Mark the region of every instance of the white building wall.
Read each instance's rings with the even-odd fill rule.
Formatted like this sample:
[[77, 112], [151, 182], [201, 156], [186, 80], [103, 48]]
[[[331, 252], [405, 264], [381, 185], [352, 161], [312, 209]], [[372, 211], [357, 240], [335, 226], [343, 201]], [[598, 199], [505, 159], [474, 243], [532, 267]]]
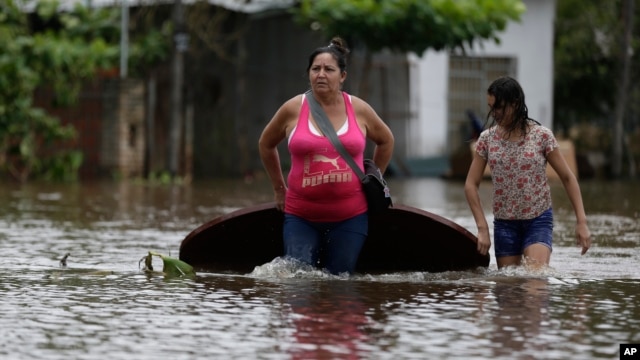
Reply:
[[407, 133], [407, 157], [421, 157], [446, 153], [447, 127], [447, 103], [449, 67], [448, 68], [449, 56], [443, 52], [428, 51], [421, 59], [414, 55], [409, 57], [411, 77], [410, 87], [411, 97], [411, 108], [418, 110], [411, 112], [417, 114], [411, 121], [407, 129]]
[[[553, 42], [556, 0], [523, 0], [527, 10], [519, 23], [510, 22], [504, 32], [498, 35], [502, 43], [496, 44], [492, 41], [485, 41], [466, 51], [469, 56], [503, 56], [516, 58], [517, 79], [523, 87], [530, 116], [551, 129], [553, 122]], [[411, 56], [411, 79], [417, 83], [411, 85], [411, 98], [412, 113], [417, 114], [408, 127], [409, 139], [407, 153], [408, 157], [430, 157], [447, 155], [447, 132], [448, 116], [447, 112], [448, 88], [448, 53], [428, 51], [421, 57]]]

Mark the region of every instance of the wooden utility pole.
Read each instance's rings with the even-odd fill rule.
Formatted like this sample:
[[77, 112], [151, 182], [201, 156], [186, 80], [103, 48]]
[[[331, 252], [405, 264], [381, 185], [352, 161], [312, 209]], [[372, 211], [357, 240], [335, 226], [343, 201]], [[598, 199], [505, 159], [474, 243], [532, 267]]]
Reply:
[[153, 170], [154, 161], [153, 161], [156, 149], [155, 144], [155, 117], [156, 97], [157, 97], [155, 76], [152, 74], [147, 82], [147, 99], [145, 119], [146, 123], [145, 140], [144, 173], [144, 178], [149, 178], [149, 176]]
[[173, 11], [173, 19], [175, 28], [174, 37], [174, 45], [172, 68], [171, 108], [170, 126], [169, 128], [168, 161], [167, 167], [172, 179], [178, 174], [181, 132], [182, 127], [183, 101], [184, 64], [183, 53], [187, 50], [188, 46], [189, 37], [185, 30], [183, 5], [181, 0], [175, 0]]
[[121, 24], [120, 47], [120, 75], [121, 79], [126, 79], [128, 74], [128, 63], [129, 41], [129, 9], [128, 0], [122, 0], [121, 9]]

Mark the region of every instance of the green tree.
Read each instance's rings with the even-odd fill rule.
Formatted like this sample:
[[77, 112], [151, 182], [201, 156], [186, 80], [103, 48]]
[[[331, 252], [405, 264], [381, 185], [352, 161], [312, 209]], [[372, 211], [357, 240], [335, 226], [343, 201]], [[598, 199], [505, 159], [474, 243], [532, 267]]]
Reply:
[[557, 126], [566, 128], [582, 122], [591, 122], [602, 123], [613, 110], [615, 102], [615, 82], [612, 77], [617, 63], [615, 57], [618, 50], [616, 46], [616, 35], [619, 31], [617, 1], [602, 1], [560, 0], [557, 5], [554, 52], [555, 73], [554, 78], [554, 96], [555, 122]]
[[[638, 120], [640, 94], [637, 87], [640, 65], [632, 59], [633, 54], [637, 53], [639, 44], [636, 39], [640, 33], [640, 23], [628, 21], [640, 15], [640, 7], [628, 7], [633, 3], [626, 0], [605, 1], [559, 0], [557, 4], [554, 55], [555, 68], [554, 81], [554, 125], [565, 130], [580, 129], [574, 138], [578, 152], [595, 151], [602, 151], [617, 169], [611, 169], [611, 174], [615, 177], [621, 176], [621, 164], [624, 156], [628, 162], [628, 174], [635, 174], [636, 161], [633, 157], [638, 155], [638, 150], [633, 148], [635, 142], [630, 140], [634, 129], [638, 127]], [[624, 42], [630, 38], [624, 34], [627, 24], [631, 35], [631, 42]], [[627, 11], [632, 11], [629, 17], [624, 15]], [[595, 137], [593, 131], [600, 132]]]
[[[75, 129], [69, 125], [63, 126], [57, 118], [34, 106], [33, 100], [34, 90], [49, 86], [55, 94], [55, 106], [73, 106], [83, 85], [95, 76], [99, 70], [116, 67], [119, 62], [120, 48], [120, 8], [108, 8], [92, 9], [79, 5], [68, 11], [60, 11], [58, 0], [43, 0], [32, 2], [17, 0], [4, 0], [0, 5], [0, 171], [21, 181], [36, 177], [52, 180], [75, 180], [82, 161], [83, 154], [76, 150], [64, 150], [60, 145], [76, 136]], [[166, 36], [167, 27], [155, 27], [136, 17], [138, 27], [147, 27], [130, 45], [129, 67], [135, 75], [144, 74], [150, 69], [149, 65], [160, 61], [166, 57], [169, 51], [170, 38]]]
[[[72, 151], [51, 152], [50, 146], [56, 142], [72, 138], [76, 134], [71, 126], [62, 126], [58, 120], [33, 105], [33, 93], [38, 87], [46, 85], [53, 87], [58, 104], [68, 104], [77, 96], [82, 80], [91, 77], [97, 68], [106, 65], [118, 51], [100, 38], [93, 38], [89, 32], [81, 31], [79, 27], [88, 23], [85, 17], [88, 13], [78, 13], [58, 14], [56, 2], [39, 2], [31, 15], [14, 0], [6, 0], [0, 6], [0, 170], [21, 181], [25, 181], [34, 175], [47, 178], [60, 177], [73, 177], [82, 160], [82, 154]], [[39, 23], [45, 27], [34, 30]]]
[[326, 38], [338, 35], [346, 38], [349, 43], [364, 43], [364, 80], [360, 85], [359, 95], [365, 97], [368, 86], [366, 82], [372, 61], [372, 52], [388, 49], [397, 53], [405, 53], [412, 52], [421, 57], [427, 49], [441, 50], [458, 48], [464, 50], [464, 46], [472, 46], [474, 41], [480, 39], [491, 39], [499, 43], [498, 32], [504, 30], [509, 20], [518, 21], [525, 8], [521, 0], [338, 0], [301, 0], [300, 6], [293, 9], [294, 18], [299, 23], [322, 32]]
[[464, 45], [471, 45], [475, 39], [491, 39], [498, 41], [497, 33], [505, 28], [509, 20], [519, 20], [521, 14], [526, 10], [521, 0], [337, 0], [302, 0], [299, 7], [295, 8], [294, 15], [298, 21], [321, 31], [328, 37], [336, 35], [348, 36], [363, 42], [370, 51], [378, 51], [385, 48], [399, 52], [412, 52], [420, 56], [428, 49], [440, 50], [458, 48]]

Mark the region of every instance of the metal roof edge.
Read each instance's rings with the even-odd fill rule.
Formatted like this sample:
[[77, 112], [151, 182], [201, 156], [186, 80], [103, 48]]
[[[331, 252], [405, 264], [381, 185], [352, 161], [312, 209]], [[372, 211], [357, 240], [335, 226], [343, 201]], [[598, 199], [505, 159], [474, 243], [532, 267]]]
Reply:
[[[270, 11], [287, 9], [295, 5], [296, 0], [204, 0], [212, 5], [222, 7], [232, 11], [252, 14]], [[123, 6], [136, 7], [173, 4], [176, 0], [59, 0], [59, 9], [62, 11], [70, 10], [78, 4], [90, 7], [100, 8], [103, 7], [119, 7]], [[24, 0], [20, 7], [26, 11], [32, 11], [39, 0]], [[181, 0], [184, 5], [188, 5], [197, 2], [197, 0]]]

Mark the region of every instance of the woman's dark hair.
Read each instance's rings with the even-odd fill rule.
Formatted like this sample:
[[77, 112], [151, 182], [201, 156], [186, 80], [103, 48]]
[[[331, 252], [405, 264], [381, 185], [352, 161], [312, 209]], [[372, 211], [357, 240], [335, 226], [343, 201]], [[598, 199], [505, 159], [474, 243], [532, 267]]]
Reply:
[[315, 49], [309, 57], [307, 72], [308, 73], [313, 62], [317, 55], [324, 53], [330, 53], [337, 62], [341, 72], [345, 72], [347, 67], [347, 56], [350, 52], [345, 42], [342, 38], [338, 37], [333, 37], [329, 45]]
[[506, 130], [509, 135], [518, 128], [521, 134], [526, 134], [527, 130], [527, 125], [529, 120], [540, 123], [528, 117], [528, 109], [525, 102], [525, 95], [521, 86], [516, 80], [508, 76], [503, 76], [493, 81], [487, 90], [487, 94], [494, 96], [495, 100], [493, 107], [487, 114], [487, 122], [491, 117], [494, 109], [503, 109], [508, 105], [513, 105], [514, 109], [514, 120]]

